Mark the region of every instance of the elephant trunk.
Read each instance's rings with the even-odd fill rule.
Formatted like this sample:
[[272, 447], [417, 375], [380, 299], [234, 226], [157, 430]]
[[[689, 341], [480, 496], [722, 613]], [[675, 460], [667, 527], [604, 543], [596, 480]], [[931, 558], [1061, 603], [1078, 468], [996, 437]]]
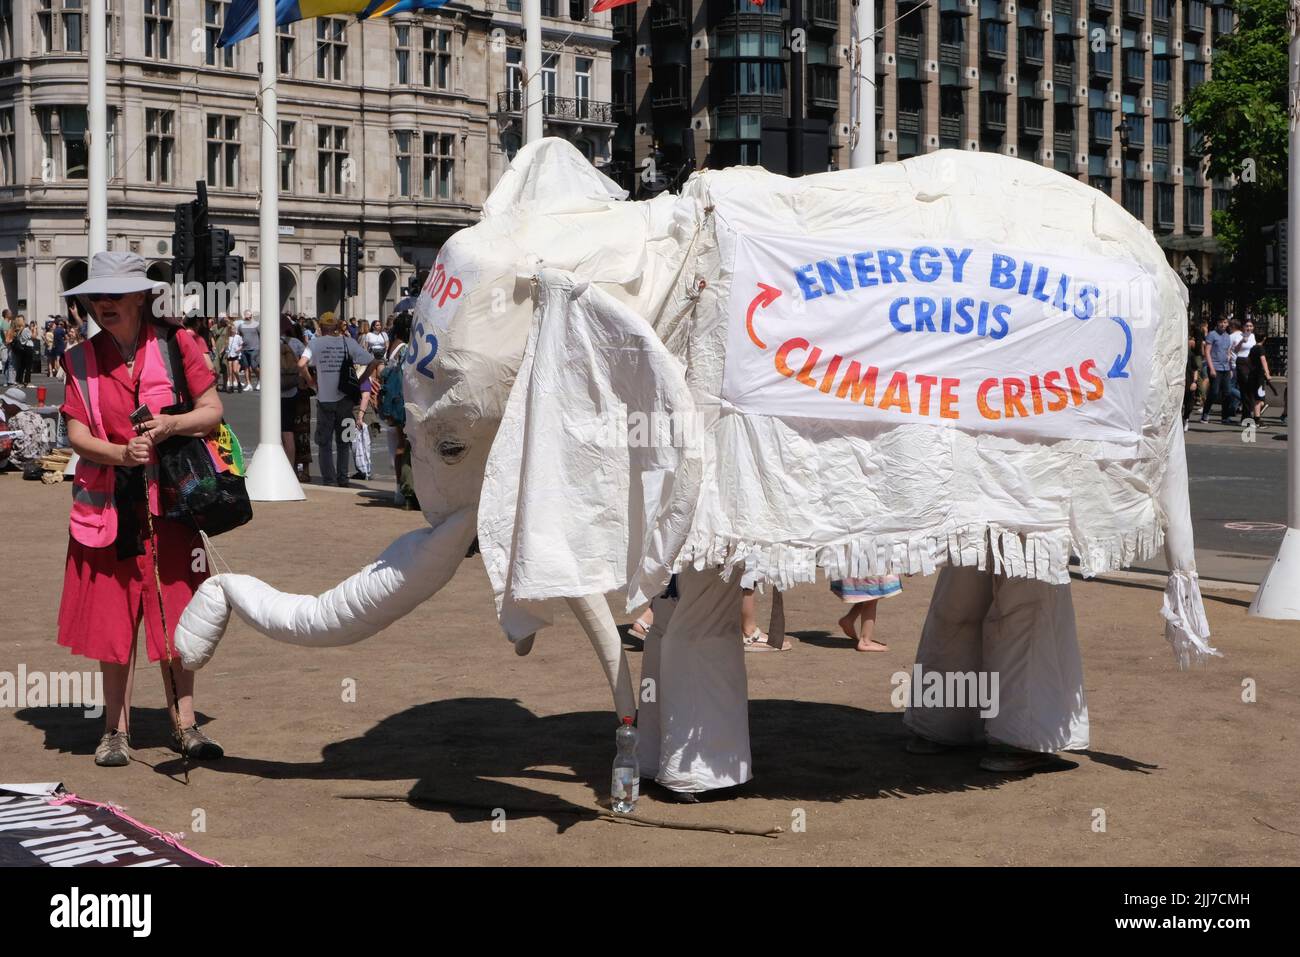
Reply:
[[175, 645], [185, 667], [191, 671], [203, 667], [215, 652], [233, 610], [250, 626], [276, 641], [311, 647], [334, 647], [362, 641], [389, 626], [440, 590], [453, 576], [474, 537], [476, 528], [475, 510], [463, 508], [434, 528], [419, 529], [399, 537], [370, 565], [317, 597], [282, 593], [252, 576], [228, 574], [214, 576], [201, 585], [175, 627]]

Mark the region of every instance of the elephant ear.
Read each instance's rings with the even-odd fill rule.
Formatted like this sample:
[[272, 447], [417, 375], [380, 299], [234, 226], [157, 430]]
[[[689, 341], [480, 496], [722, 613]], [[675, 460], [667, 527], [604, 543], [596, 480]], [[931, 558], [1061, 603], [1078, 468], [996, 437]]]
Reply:
[[629, 608], [645, 603], [666, 585], [672, 564], [688, 534], [702, 482], [702, 441], [682, 363], [666, 350], [647, 321], [593, 285], [561, 270], [544, 270], [539, 274], [537, 304], [525, 354], [487, 463], [479, 510], [479, 544], [496, 597], [502, 626], [513, 639], [530, 633], [545, 621], [525, 603], [626, 590]]

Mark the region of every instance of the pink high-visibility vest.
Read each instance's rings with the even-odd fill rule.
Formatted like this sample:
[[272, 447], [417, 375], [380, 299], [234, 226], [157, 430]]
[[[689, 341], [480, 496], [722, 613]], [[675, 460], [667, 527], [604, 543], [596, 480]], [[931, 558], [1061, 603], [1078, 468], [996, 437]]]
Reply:
[[[73, 503], [70, 515], [70, 532], [73, 538], [87, 547], [105, 547], [115, 544], [118, 522], [114, 500], [115, 470], [114, 466], [98, 465], [81, 456], [75, 469], [72, 494]], [[176, 375], [184, 375], [184, 368], [172, 369], [170, 351], [156, 334], [153, 324], [146, 322], [146, 341], [139, 353], [139, 399], [156, 416], [163, 408], [177, 403]], [[76, 391], [89, 414], [92, 434], [101, 440], [108, 441], [99, 405], [99, 377], [93, 340], [85, 340], [66, 351], [63, 362], [68, 372], [67, 388]], [[149, 508], [154, 515], [161, 515], [158, 493], [158, 468], [156, 454], [145, 467]]]

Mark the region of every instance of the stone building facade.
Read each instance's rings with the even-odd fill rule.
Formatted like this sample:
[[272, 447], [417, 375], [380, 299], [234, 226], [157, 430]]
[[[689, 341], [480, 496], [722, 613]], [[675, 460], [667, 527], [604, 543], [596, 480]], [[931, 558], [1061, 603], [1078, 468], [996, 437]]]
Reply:
[[[350, 316], [386, 318], [408, 281], [428, 269], [449, 234], [476, 221], [484, 199], [518, 144], [509, 86], [513, 63], [522, 53], [516, 0], [452, 2], [435, 12], [362, 22], [349, 17], [316, 18], [278, 28], [281, 307], [316, 314], [343, 306]], [[232, 308], [258, 308], [259, 82], [256, 37], [222, 51], [215, 46], [230, 0], [108, 0], [109, 246], [145, 255], [154, 277], [171, 280], [173, 207], [194, 198], [196, 180], [207, 183], [211, 224], [229, 229], [246, 264], [246, 289]], [[39, 320], [63, 310], [58, 293], [80, 281], [86, 270], [86, 178], [87, 16], [81, 0], [0, 0], [0, 304]], [[578, 5], [547, 3], [544, 33], [550, 134], [570, 136], [597, 162], [608, 156], [613, 123], [599, 121], [609, 111], [609, 14], [574, 19]], [[346, 234], [361, 237], [364, 249], [358, 295], [344, 301], [339, 243]]]

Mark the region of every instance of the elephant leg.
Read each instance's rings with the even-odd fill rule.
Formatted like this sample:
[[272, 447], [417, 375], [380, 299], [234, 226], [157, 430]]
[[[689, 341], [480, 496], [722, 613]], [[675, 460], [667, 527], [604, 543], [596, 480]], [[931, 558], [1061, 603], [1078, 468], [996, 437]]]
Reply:
[[631, 681], [628, 662], [622, 647], [621, 638], [605, 597], [600, 594], [567, 599], [569, 606], [577, 617], [595, 649], [612, 691], [617, 715], [621, 717], [637, 717], [637, 704], [635, 691]]
[[638, 763], [642, 777], [655, 778], [659, 770], [661, 738], [660, 706], [658, 692], [661, 672], [660, 661], [663, 637], [671, 621], [678, 599], [660, 596], [652, 600], [653, 623], [648, 630], [644, 642], [641, 669], [641, 689], [637, 721], [638, 737]]
[[988, 740], [1030, 751], [1085, 750], [1089, 744], [1089, 722], [1070, 586], [1052, 584], [1032, 579], [999, 577], [993, 584], [994, 600], [983, 625], [983, 663], [989, 673], [998, 675], [997, 712], [985, 721]]
[[[993, 602], [993, 575], [975, 568], [945, 566], [940, 570], [924, 625], [916, 656], [916, 667], [922, 675], [981, 671], [984, 666], [982, 638], [984, 620]], [[916, 706], [910, 700], [904, 715], [904, 723], [914, 734], [931, 741], [952, 745], [981, 743], [985, 735], [978, 707]], [[916, 700], [921, 690], [913, 685], [909, 697]]]
[[723, 582], [715, 568], [702, 571], [688, 569], [678, 574], [679, 599], [661, 640], [658, 684], [660, 756], [656, 781], [670, 789], [682, 792], [697, 792], [739, 785], [751, 777], [747, 682], [744, 650], [739, 633], [741, 590], [739, 581]]

